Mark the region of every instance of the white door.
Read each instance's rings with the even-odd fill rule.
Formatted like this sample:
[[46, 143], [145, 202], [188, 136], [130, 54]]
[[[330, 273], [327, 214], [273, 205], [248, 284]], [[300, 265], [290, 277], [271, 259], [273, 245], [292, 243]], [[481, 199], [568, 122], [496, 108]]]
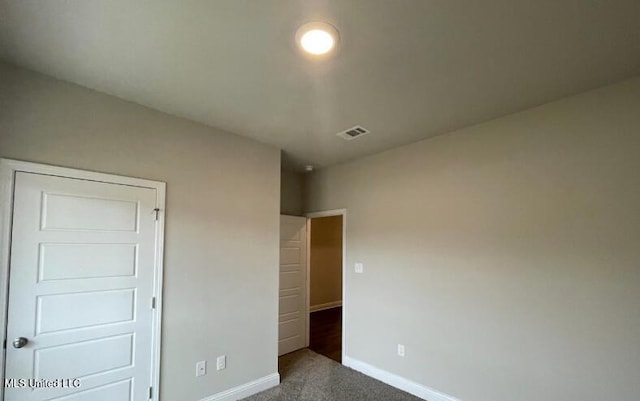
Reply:
[[306, 347], [307, 307], [306, 297], [307, 285], [306, 218], [282, 215], [280, 230], [280, 281], [279, 304], [279, 356]]
[[[151, 305], [154, 290], [156, 189], [21, 172], [16, 172], [15, 183], [8, 311], [5, 401], [148, 401], [152, 375], [152, 331], [153, 311]], [[20, 379], [35, 379], [30, 384], [36, 386], [44, 380], [78, 379], [56, 383], [52, 388], [20, 388]], [[12, 343], [21, 337], [28, 341], [22, 348]]]

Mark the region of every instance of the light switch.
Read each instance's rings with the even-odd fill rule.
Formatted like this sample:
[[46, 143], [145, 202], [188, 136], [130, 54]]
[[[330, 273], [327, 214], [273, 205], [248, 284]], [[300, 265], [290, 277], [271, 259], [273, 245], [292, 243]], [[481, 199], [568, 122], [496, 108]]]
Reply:
[[226, 356], [224, 355], [217, 357], [217, 362], [216, 367], [218, 371], [226, 368]]
[[355, 265], [355, 272], [358, 273], [363, 273], [363, 263], [359, 262], [356, 262]]

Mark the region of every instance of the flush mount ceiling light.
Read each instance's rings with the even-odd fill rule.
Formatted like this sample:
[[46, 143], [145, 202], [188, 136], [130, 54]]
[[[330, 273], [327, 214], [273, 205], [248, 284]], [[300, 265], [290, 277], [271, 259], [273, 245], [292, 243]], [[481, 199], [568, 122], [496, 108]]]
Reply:
[[320, 22], [310, 22], [303, 25], [297, 30], [295, 38], [297, 43], [301, 50], [305, 52], [309, 57], [318, 58], [326, 57], [333, 53], [337, 45], [339, 38], [338, 32], [336, 28], [328, 23]]

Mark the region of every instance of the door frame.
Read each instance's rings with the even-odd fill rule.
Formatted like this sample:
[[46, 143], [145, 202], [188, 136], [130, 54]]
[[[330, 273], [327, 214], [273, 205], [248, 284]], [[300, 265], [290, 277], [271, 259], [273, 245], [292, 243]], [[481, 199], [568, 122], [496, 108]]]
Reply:
[[306, 340], [307, 347], [309, 346], [310, 328], [310, 276], [311, 230], [311, 219], [321, 217], [342, 216], [342, 325], [341, 348], [341, 359], [343, 364], [347, 355], [346, 350], [346, 334], [347, 328], [346, 324], [347, 318], [346, 307], [347, 303], [346, 296], [346, 283], [347, 273], [346, 255], [347, 247], [346, 236], [347, 208], [313, 212], [306, 213], [307, 221], [307, 289], [306, 312], [307, 325]]
[[[0, 277], [4, 284], [0, 286], [0, 331], [2, 340], [6, 345], [9, 280], [9, 272], [15, 176], [17, 172], [23, 172], [123, 185], [156, 189], [156, 206], [159, 210], [155, 233], [156, 252], [155, 253], [153, 295], [156, 299], [156, 306], [152, 324], [152, 369], [151, 376], [152, 400], [159, 400], [162, 304], [164, 237], [166, 183], [162, 182], [62, 167], [16, 160], [0, 158]], [[0, 361], [0, 380], [4, 383], [6, 358], [6, 348], [2, 347]], [[4, 400], [4, 385], [0, 389], [0, 400]]]

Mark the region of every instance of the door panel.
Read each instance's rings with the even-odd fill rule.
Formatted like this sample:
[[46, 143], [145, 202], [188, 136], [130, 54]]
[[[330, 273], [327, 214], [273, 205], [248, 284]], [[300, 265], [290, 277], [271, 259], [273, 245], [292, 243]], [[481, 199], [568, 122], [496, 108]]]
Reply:
[[[111, 277], [129, 277], [135, 275], [137, 254], [137, 246], [132, 244], [41, 244], [40, 249], [38, 281], [74, 279], [100, 278]], [[86, 269], [86, 265], [91, 265], [92, 269]]]
[[279, 356], [291, 352], [306, 346], [307, 318], [307, 304], [306, 300], [307, 282], [306, 217], [281, 216], [280, 269], [279, 331]]
[[[103, 339], [79, 342], [35, 350], [36, 368], [36, 377], [43, 378], [54, 377], [81, 378], [115, 369], [132, 366], [133, 361], [133, 333]], [[102, 358], [85, 359], [84, 355], [92, 355], [102, 353]], [[84, 360], [83, 364], [78, 364], [77, 360]]]
[[136, 231], [138, 206], [137, 202], [64, 194], [49, 193], [45, 192], [43, 196], [42, 211], [42, 230], [64, 230], [77, 231], [81, 230], [96, 231]]
[[[29, 173], [17, 172], [15, 182], [8, 313], [6, 379], [80, 379], [80, 388], [5, 388], [5, 401], [82, 401], [87, 400], [132, 401], [146, 401], [151, 384], [152, 338], [153, 311], [151, 307], [154, 285], [156, 241], [155, 237], [156, 223], [153, 210], [156, 206], [156, 189]], [[17, 337], [28, 337], [29, 343], [22, 348], [14, 348], [10, 343]]]
[[135, 309], [135, 289], [125, 289], [124, 290], [96, 291], [90, 291], [82, 293], [74, 293], [37, 296], [36, 319], [36, 335], [92, 327], [109, 324], [133, 321]]
[[106, 401], [132, 399], [133, 379], [129, 379], [119, 382], [97, 387], [90, 390], [78, 392], [74, 394], [61, 397], [57, 397], [49, 401]]

